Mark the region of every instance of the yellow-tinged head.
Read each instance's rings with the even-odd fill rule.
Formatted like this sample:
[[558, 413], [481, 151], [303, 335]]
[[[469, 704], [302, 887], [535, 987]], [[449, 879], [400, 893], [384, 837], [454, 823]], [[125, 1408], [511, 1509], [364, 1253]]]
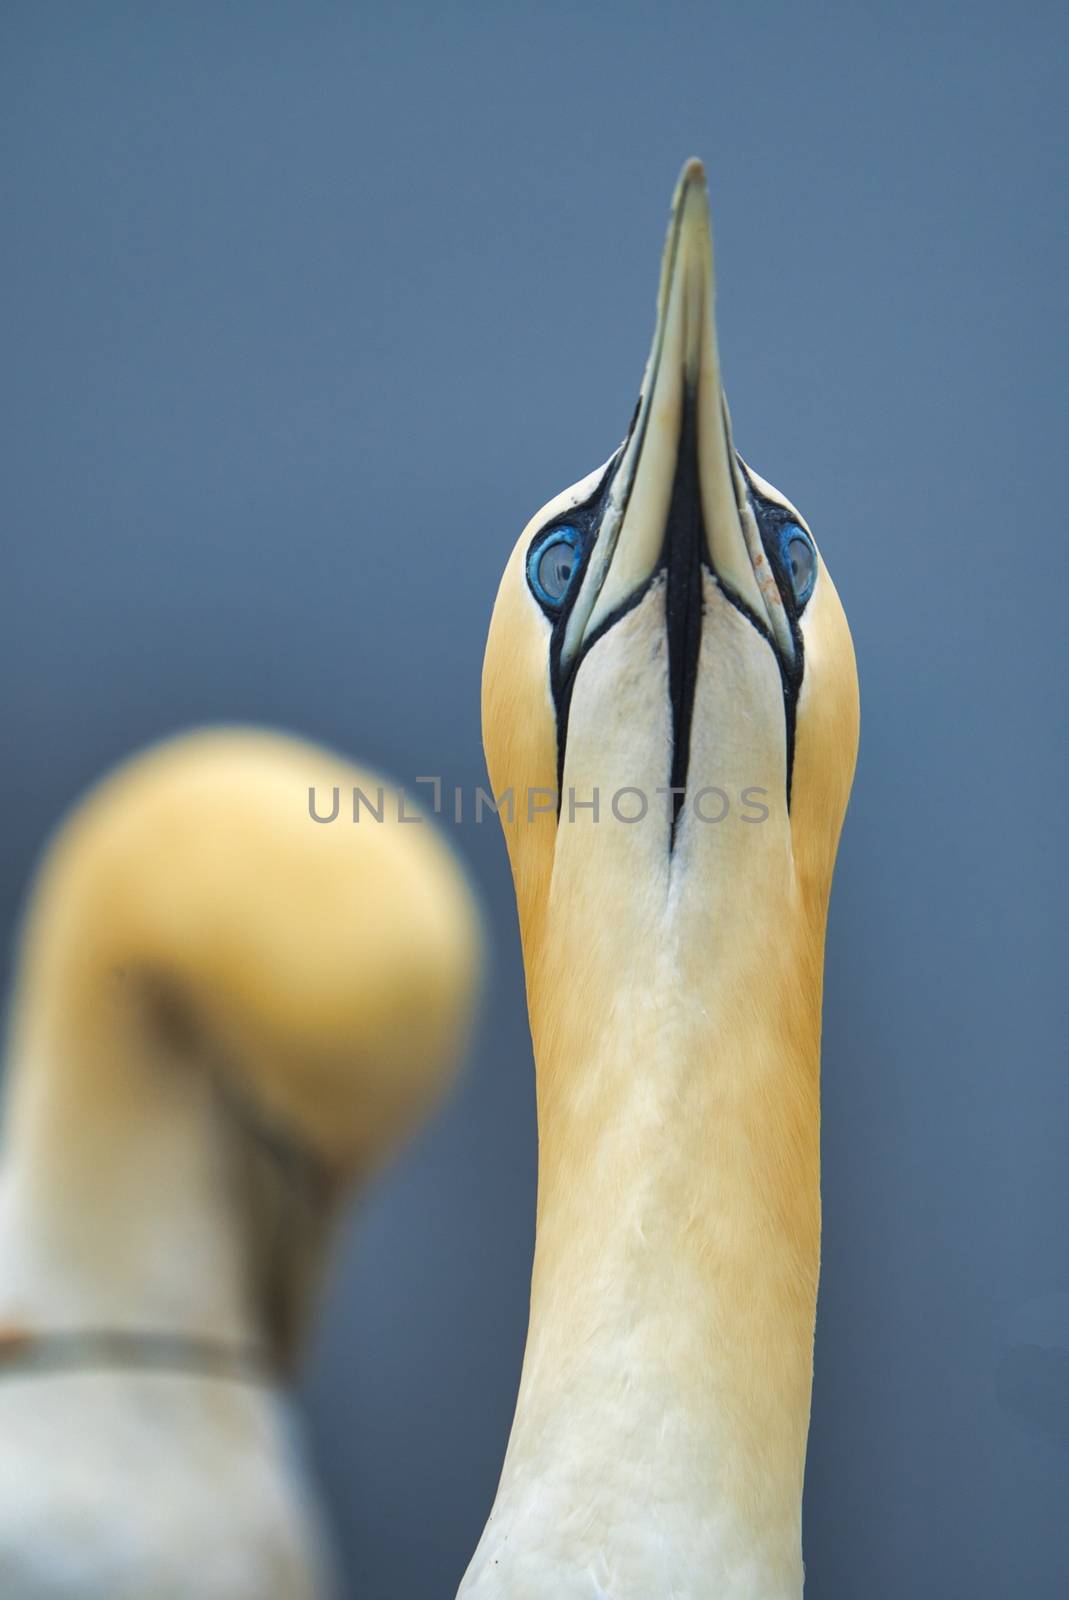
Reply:
[[[23, 936], [13, 1012], [12, 1055], [16, 1063], [49, 1062], [48, 1072], [70, 1079], [99, 1039], [104, 1057], [114, 1063], [128, 1028], [131, 1056], [139, 1063], [168, 1038], [198, 1057], [212, 1056], [268, 1119], [289, 1130], [341, 1178], [376, 1165], [447, 1086], [467, 1036], [480, 970], [480, 922], [465, 874], [439, 833], [428, 825], [402, 827], [387, 805], [380, 821], [352, 822], [348, 802], [355, 786], [373, 798], [381, 781], [328, 750], [274, 732], [226, 727], [179, 736], [136, 756], [98, 786], [59, 831], [38, 878]], [[332, 787], [339, 797], [337, 820], [325, 827], [311, 819], [309, 790], [327, 810]], [[87, 1078], [80, 1088], [90, 1101], [100, 1083]]]
[[549, 502], [524, 529], [505, 571], [493, 615], [484, 667], [483, 712], [486, 755], [495, 793], [513, 792], [513, 816], [502, 810], [519, 903], [530, 985], [544, 975], [559, 983], [563, 950], [573, 989], [586, 973], [595, 999], [611, 976], [627, 985], [668, 937], [705, 975], [720, 956], [730, 965], [741, 943], [773, 938], [788, 915], [818, 950], [837, 843], [853, 774], [858, 730], [857, 682], [851, 639], [842, 606], [809, 527], [798, 511], [735, 453], [722, 386], [714, 322], [712, 250], [704, 172], [692, 160], [677, 185], [663, 263], [655, 334], [638, 404], [627, 437], [605, 466]]
[[59, 1218], [52, 1232], [67, 1240], [89, 1230], [79, 1257], [86, 1275], [118, 1286], [121, 1312], [142, 1306], [156, 1277], [157, 1234], [213, 1200], [211, 1235], [236, 1228], [244, 1247], [231, 1275], [250, 1282], [256, 1313], [282, 1354], [292, 1354], [341, 1193], [382, 1164], [436, 1104], [452, 1080], [468, 1035], [481, 969], [481, 923], [465, 873], [435, 828], [403, 825], [393, 804], [355, 824], [349, 802], [354, 790], [374, 798], [381, 781], [328, 750], [269, 732], [219, 728], [173, 739], [133, 759], [99, 786], [60, 829], [36, 881], [21, 943], [10, 1029], [10, 1091], [4, 1105], [8, 1164], [16, 1165], [32, 1219]]

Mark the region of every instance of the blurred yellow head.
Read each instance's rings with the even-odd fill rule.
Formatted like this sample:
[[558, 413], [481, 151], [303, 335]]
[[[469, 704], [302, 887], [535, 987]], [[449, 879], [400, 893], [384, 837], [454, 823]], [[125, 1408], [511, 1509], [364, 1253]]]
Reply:
[[[383, 1162], [426, 1116], [455, 1075], [468, 1034], [481, 968], [480, 920], [465, 875], [436, 828], [402, 823], [387, 788], [379, 821], [367, 809], [353, 822], [354, 788], [376, 801], [380, 780], [326, 750], [272, 733], [220, 729], [174, 739], [132, 760], [100, 785], [61, 828], [38, 875], [22, 939], [11, 1020], [11, 1089], [4, 1132], [30, 1169], [35, 1211], [93, 1208], [95, 1270], [112, 1278], [140, 1273], [142, 1213], [126, 1204], [131, 1172], [174, 1217], [204, 1197], [189, 1192], [206, 1181], [220, 1183], [219, 1224], [238, 1223], [265, 1326], [288, 1353], [299, 1330], [339, 1197]], [[212, 1148], [212, 1128], [225, 1128], [224, 1157], [207, 1180], [196, 1160], [174, 1159], [174, 1150]], [[330, 813], [335, 788], [338, 814], [328, 826], [313, 819]]]
[[[140, 1031], [161, 1024], [198, 1055], [212, 1057], [268, 1119], [276, 1119], [339, 1175], [374, 1164], [446, 1085], [466, 1037], [481, 961], [478, 917], [464, 874], [436, 828], [398, 823], [396, 807], [384, 803], [380, 822], [365, 808], [355, 824], [350, 800], [355, 786], [374, 801], [381, 780], [327, 750], [273, 733], [228, 728], [180, 737], [134, 759], [100, 785], [62, 828], [39, 875], [24, 935], [14, 1011], [14, 1056], [54, 1062], [53, 1071], [72, 1073], [99, 1037], [110, 1054], [127, 1034], [135, 1061], [161, 1042]], [[341, 802], [330, 826], [314, 822], [308, 798], [313, 787], [322, 805], [336, 787]]]

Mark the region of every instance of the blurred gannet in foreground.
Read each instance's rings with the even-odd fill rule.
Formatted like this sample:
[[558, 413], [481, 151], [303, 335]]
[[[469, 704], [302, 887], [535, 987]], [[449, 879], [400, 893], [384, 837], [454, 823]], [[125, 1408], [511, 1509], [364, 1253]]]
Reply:
[[430, 826], [311, 821], [307, 791], [374, 785], [336, 756], [278, 735], [236, 731], [188, 735], [134, 760], [94, 792], [62, 829], [43, 865], [27, 918], [14, 996], [0, 1201], [0, 1594], [7, 1600], [303, 1600], [330, 1590], [318, 1523], [279, 1379], [289, 1370], [343, 1191], [378, 1167], [445, 1089], [466, 1035], [479, 963], [478, 921], [461, 871]]
[[537, 1073], [539, 1185], [529, 1332], [515, 1418], [494, 1508], [460, 1592], [466, 1600], [788, 1600], [801, 1594], [800, 1504], [809, 1413], [819, 1246], [819, 1053], [823, 944], [833, 864], [854, 767], [858, 724], [856, 672], [847, 621], [803, 517], [735, 454], [722, 392], [713, 317], [712, 256], [704, 172], [690, 162], [677, 189], [664, 260], [656, 334], [629, 437], [606, 466], [549, 503], [525, 530], [502, 577], [486, 653], [483, 713], [487, 763], [496, 793], [561, 787], [561, 816], [518, 805], [505, 829], [518, 898]]

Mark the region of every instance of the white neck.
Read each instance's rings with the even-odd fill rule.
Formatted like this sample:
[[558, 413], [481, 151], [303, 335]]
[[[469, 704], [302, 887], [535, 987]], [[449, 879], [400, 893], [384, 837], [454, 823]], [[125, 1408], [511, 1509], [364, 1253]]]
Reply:
[[[281, 1600], [308, 1600], [331, 1593], [320, 1527], [307, 1492], [283, 1395], [274, 1384], [221, 1381], [197, 1372], [147, 1372], [136, 1361], [32, 1380], [0, 1369], [0, 1588], [13, 1594], [71, 1593], [116, 1596], [201, 1593], [205, 1581], [219, 1597], [277, 1594]], [[4, 1118], [5, 1157], [0, 1168], [0, 1334], [107, 1331], [188, 1336], [246, 1349], [264, 1338], [249, 1281], [249, 1204], [231, 1190], [235, 1134], [207, 1076], [190, 1063], [143, 1057], [137, 1070], [93, 1073], [91, 1062], [17, 1058]]]
[[[591, 1023], [576, 1015], [536, 1038], [540, 1135], [539, 1204], [529, 1335], [514, 1425], [495, 1507], [460, 1594], [466, 1597], [642, 1600], [678, 1593], [694, 1600], [796, 1600], [802, 1589], [800, 1521], [819, 1245], [819, 1132], [816, 1029], [792, 1037], [779, 1018], [739, 1008], [728, 995], [690, 1000], [675, 956], [616, 995]], [[535, 1019], [568, 977], [550, 961], [542, 989], [536, 965], [530, 1008]]]
[[209, 1076], [163, 1054], [128, 1072], [117, 1062], [102, 1063], [95, 1088], [92, 1062], [16, 1061], [5, 1114], [5, 1156], [0, 1171], [0, 1323], [40, 1330], [86, 1327], [164, 1331], [244, 1342], [258, 1333], [248, 1279], [247, 1211], [234, 1191], [231, 1141], [234, 1137]]

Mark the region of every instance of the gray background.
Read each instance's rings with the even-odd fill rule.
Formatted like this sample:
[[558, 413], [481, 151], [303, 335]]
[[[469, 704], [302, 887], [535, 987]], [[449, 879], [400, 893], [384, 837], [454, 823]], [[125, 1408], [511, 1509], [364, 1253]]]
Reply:
[[[865, 731], [830, 923], [825, 1050], [825, 1244], [806, 1508], [807, 1592], [815, 1600], [1051, 1597], [1069, 1592], [1069, 1264], [1066, 1239], [1064, 580], [1065, 9], [1054, 5], [621, 5], [23, 4], [0, 10], [0, 439], [2, 794], [0, 913], [9, 934], [35, 853], [54, 818], [103, 767], [154, 735], [209, 718], [249, 718], [298, 728], [409, 778], [433, 770], [468, 788], [482, 780], [477, 679], [499, 569], [529, 513], [608, 454], [626, 425], [647, 349], [666, 202], [682, 158], [708, 160], [718, 239], [723, 360], [740, 448], [810, 516], [845, 600], [861, 664]], [[496, 947], [488, 1003], [464, 1088], [353, 1224], [304, 1388], [314, 1449], [357, 1597], [449, 1597], [490, 1505], [511, 1413], [524, 1336], [535, 1170], [532, 1078], [509, 875], [495, 825], [455, 833], [483, 889]]]

